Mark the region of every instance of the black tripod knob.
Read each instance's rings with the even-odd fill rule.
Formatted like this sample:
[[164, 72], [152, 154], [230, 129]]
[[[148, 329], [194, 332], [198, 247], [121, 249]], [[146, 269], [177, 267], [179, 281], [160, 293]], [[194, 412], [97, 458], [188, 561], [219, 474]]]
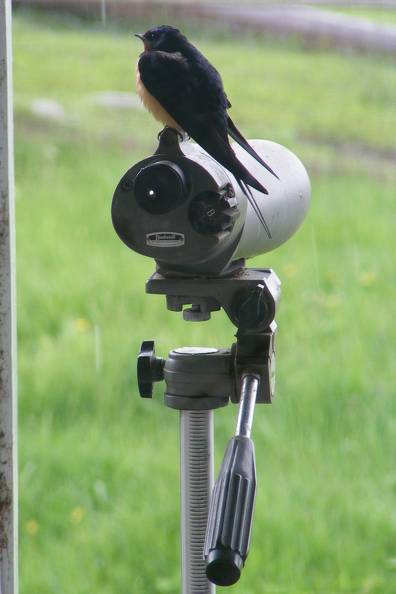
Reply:
[[236, 436], [230, 440], [213, 492], [210, 507], [205, 547], [206, 571], [208, 579], [213, 583], [222, 586], [229, 586], [238, 581], [248, 553], [256, 490], [256, 474], [253, 442], [247, 437]]
[[141, 397], [146, 398], [151, 398], [152, 396], [153, 383], [157, 381], [161, 381], [163, 378], [164, 359], [155, 356], [155, 348], [154, 341], [150, 340], [142, 342], [141, 348], [137, 360], [137, 375], [139, 392]]

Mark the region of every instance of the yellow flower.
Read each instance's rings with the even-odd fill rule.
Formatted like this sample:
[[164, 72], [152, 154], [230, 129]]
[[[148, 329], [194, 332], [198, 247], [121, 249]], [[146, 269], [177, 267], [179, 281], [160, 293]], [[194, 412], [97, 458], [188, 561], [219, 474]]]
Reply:
[[376, 282], [377, 278], [376, 274], [372, 272], [362, 272], [359, 278], [359, 281], [362, 286], [367, 287], [371, 286]]
[[85, 510], [81, 507], [76, 507], [71, 511], [70, 516], [71, 519], [74, 524], [80, 524], [83, 520], [85, 516]]
[[37, 534], [39, 527], [39, 526], [36, 520], [34, 519], [30, 519], [26, 524], [26, 529], [27, 533], [31, 536], [35, 536]]
[[336, 309], [340, 306], [342, 302], [340, 297], [339, 295], [334, 293], [331, 293], [326, 296], [326, 306], [330, 309]]
[[295, 265], [291, 263], [292, 264], [286, 264], [283, 269], [283, 272], [286, 278], [290, 279], [294, 277], [295, 277], [298, 272], [298, 267]]
[[83, 333], [87, 332], [90, 328], [90, 321], [84, 318], [78, 318], [73, 321], [74, 328], [77, 333]]

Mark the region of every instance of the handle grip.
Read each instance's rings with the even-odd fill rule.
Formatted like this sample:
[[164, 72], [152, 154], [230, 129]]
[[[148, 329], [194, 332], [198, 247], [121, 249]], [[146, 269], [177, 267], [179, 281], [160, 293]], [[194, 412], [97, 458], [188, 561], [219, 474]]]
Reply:
[[249, 437], [235, 436], [229, 442], [213, 492], [209, 511], [204, 554], [207, 565], [206, 570], [207, 577], [212, 583], [222, 586], [229, 586], [238, 581], [248, 553], [252, 523], [256, 490], [256, 474], [254, 450], [254, 444]]

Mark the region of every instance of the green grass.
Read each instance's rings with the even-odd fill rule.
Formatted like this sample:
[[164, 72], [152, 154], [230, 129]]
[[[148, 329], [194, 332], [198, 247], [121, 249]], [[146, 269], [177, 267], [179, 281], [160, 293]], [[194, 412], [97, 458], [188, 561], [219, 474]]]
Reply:
[[[221, 312], [206, 324], [188, 325], [175, 313], [167, 312], [162, 297], [144, 295], [144, 282], [153, 269], [153, 263], [128, 251], [115, 236], [109, 214], [112, 192], [123, 171], [154, 148], [157, 126], [144, 111], [122, 112], [93, 106], [90, 95], [101, 90], [132, 90], [137, 46], [126, 34], [72, 25], [17, 17], [14, 24], [15, 74], [20, 408], [21, 594], [154, 594], [179, 592], [178, 505], [178, 414], [162, 406], [160, 387], [153, 401], [140, 401], [136, 390], [135, 355], [143, 338], [156, 337], [158, 353], [185, 344], [229, 346], [235, 331]], [[395, 176], [391, 162], [396, 138], [396, 68], [385, 59], [324, 52], [310, 52], [280, 44], [195, 37], [198, 43], [223, 73], [235, 120], [250, 137], [267, 137], [290, 146], [308, 165], [313, 177], [313, 202], [309, 217], [295, 238], [277, 251], [256, 259], [254, 264], [273, 267], [284, 282], [277, 347], [277, 399], [271, 407], [258, 407], [254, 427], [259, 483], [252, 548], [242, 580], [228, 592], [250, 594], [393, 594], [396, 588], [395, 497], [394, 347], [396, 343], [394, 265], [396, 245], [394, 229]], [[38, 97], [54, 98], [65, 106], [70, 121], [62, 124], [44, 122], [31, 114], [29, 102]], [[216, 412], [218, 460], [234, 427], [235, 406]]]

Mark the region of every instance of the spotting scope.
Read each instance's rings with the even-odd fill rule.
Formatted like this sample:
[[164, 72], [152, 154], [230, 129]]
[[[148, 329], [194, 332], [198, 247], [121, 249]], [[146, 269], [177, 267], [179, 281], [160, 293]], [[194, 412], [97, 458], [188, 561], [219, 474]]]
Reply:
[[310, 199], [310, 182], [303, 164], [291, 151], [277, 143], [265, 140], [249, 140], [250, 145], [276, 173], [279, 179], [270, 174], [264, 167], [237, 145], [232, 145], [237, 157], [249, 171], [268, 191], [268, 196], [251, 188], [251, 193], [258, 206], [265, 224], [258, 217], [234, 176], [197, 145], [189, 140], [182, 139], [177, 131], [166, 127], [159, 136], [158, 148], [153, 155], [133, 165], [122, 177], [115, 190], [112, 205], [112, 221], [117, 234], [130, 249], [156, 260], [158, 272], [165, 276], [195, 276], [216, 277], [233, 273], [244, 266], [245, 259], [273, 250], [291, 237], [300, 226], [308, 210]]

